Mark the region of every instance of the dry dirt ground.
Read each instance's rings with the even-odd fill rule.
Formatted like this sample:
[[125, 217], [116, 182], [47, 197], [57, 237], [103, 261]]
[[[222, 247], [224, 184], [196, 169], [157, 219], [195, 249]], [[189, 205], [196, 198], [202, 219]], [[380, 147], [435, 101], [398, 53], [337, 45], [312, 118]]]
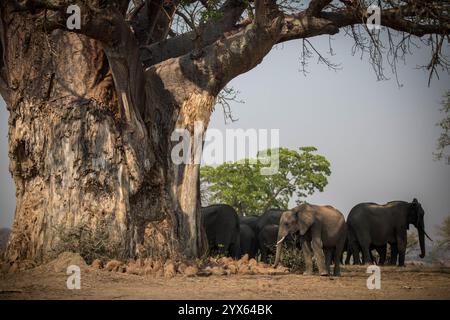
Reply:
[[366, 281], [369, 275], [365, 273], [366, 269], [360, 266], [346, 266], [341, 278], [332, 277], [304, 276], [300, 274], [272, 275], [238, 275], [199, 277], [188, 277], [180, 275], [170, 279], [153, 276], [142, 276], [98, 270], [86, 266], [81, 272], [81, 290], [69, 290], [66, 286], [67, 275], [63, 272], [56, 272], [51, 269], [39, 268], [12, 274], [0, 275], [0, 299], [191, 299], [450, 299], [450, 269], [439, 269], [411, 267], [381, 267], [381, 290], [367, 290]]

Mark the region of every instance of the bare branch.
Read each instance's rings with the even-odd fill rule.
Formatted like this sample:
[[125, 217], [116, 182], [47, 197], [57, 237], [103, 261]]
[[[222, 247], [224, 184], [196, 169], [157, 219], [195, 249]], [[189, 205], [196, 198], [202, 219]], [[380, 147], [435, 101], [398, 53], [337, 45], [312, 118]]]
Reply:
[[195, 29], [195, 22], [180, 10], [176, 10], [176, 14], [181, 17], [186, 24], [193, 30]]
[[233, 87], [225, 86], [220, 92], [217, 97], [216, 101], [216, 105], [220, 105], [221, 106], [223, 110], [224, 118], [225, 123], [232, 122], [234, 122], [238, 120], [233, 117], [231, 105], [232, 102], [241, 104], [245, 101], [238, 99], [238, 96], [240, 92], [235, 90]]
[[307, 62], [308, 59], [313, 57], [314, 52], [317, 56], [317, 62], [326, 65], [328, 69], [337, 71], [336, 70], [340, 69], [340, 65], [332, 62], [321, 54], [313, 45], [308, 39], [302, 39], [302, 45], [301, 60], [302, 70], [301, 70], [304, 74], [308, 73], [306, 69], [308, 63]]

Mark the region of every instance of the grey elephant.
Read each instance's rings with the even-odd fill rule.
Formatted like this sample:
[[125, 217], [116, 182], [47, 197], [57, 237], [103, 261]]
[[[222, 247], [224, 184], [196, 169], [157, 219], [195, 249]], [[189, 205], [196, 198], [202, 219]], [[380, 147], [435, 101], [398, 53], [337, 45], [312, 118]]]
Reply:
[[392, 253], [391, 262], [396, 263], [398, 253], [398, 262], [399, 266], [404, 266], [407, 241], [407, 232], [410, 224], [414, 225], [418, 231], [421, 252], [420, 257], [425, 257], [425, 236], [430, 237], [425, 233], [424, 218], [424, 210], [416, 198], [411, 203], [403, 201], [393, 201], [383, 205], [372, 203], [361, 203], [352, 208], [348, 216], [347, 222], [349, 231], [349, 244], [351, 248], [354, 259], [359, 260], [359, 249], [361, 248], [364, 263], [370, 263], [370, 247], [386, 246], [387, 243], [391, 244]]
[[256, 256], [257, 250], [257, 239], [255, 234], [253, 230], [250, 226], [246, 224], [241, 222], [240, 227], [240, 248], [241, 250], [240, 255], [242, 256], [246, 254], [248, 254], [249, 258], [253, 258]]
[[202, 219], [208, 240], [209, 250], [211, 254], [217, 253], [218, 254], [228, 255], [236, 259], [240, 258], [240, 225], [238, 216], [236, 212], [231, 206], [224, 204], [218, 204], [201, 208]]
[[282, 243], [287, 236], [298, 231], [303, 238], [302, 250], [305, 262], [305, 274], [312, 274], [313, 270], [312, 265], [312, 257], [314, 252], [320, 275], [329, 275], [331, 262], [334, 260], [334, 276], [340, 276], [340, 260], [342, 251], [344, 247], [347, 235], [347, 229], [344, 216], [341, 212], [331, 206], [322, 206], [305, 203], [283, 213], [281, 217], [278, 231], [275, 266], [279, 264], [281, 252]]
[[258, 247], [261, 254], [261, 261], [268, 262], [268, 257], [274, 253], [277, 240], [278, 230], [278, 224], [271, 224], [264, 226], [258, 235]]

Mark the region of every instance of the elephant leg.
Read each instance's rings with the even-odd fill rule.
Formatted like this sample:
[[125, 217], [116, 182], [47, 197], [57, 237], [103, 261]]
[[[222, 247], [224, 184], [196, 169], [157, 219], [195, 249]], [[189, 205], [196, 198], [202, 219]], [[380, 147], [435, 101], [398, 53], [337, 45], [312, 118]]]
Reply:
[[336, 258], [339, 256], [338, 249], [335, 249], [334, 253], [335, 261], [333, 273], [334, 276], [340, 276], [341, 274], [340, 269], [341, 261]]
[[239, 244], [233, 243], [230, 247], [229, 254], [230, 252], [230, 256], [237, 260], [240, 258], [240, 248]]
[[[362, 251], [362, 264], [369, 264], [372, 262], [372, 258], [370, 252], [371, 238], [369, 233], [365, 230], [355, 230], [356, 234], [356, 238], [353, 242], [353, 243], [357, 243], [359, 245], [358, 250]], [[354, 253], [354, 260], [356, 257], [359, 263], [359, 254]], [[354, 248], [356, 247], [355, 245]]]
[[406, 246], [406, 230], [405, 233], [405, 237], [399, 236], [401, 237], [397, 237], [397, 241], [398, 257], [398, 265], [401, 266], [405, 266], [405, 262]]
[[404, 251], [400, 251], [399, 249], [398, 260], [398, 264], [399, 266], [403, 266], [404, 268], [405, 264], [405, 256], [406, 252]]
[[312, 251], [311, 244], [309, 241], [305, 241], [302, 246], [302, 251], [304, 259], [305, 267], [305, 272], [302, 274], [306, 275], [310, 275], [313, 274], [312, 254]]
[[[337, 260], [339, 261], [335, 263], [333, 273], [334, 276], [339, 276], [341, 275], [340, 266], [341, 264], [339, 260]], [[337, 255], [335, 252], [335, 257], [337, 257]]]
[[389, 264], [395, 266], [397, 263], [398, 254], [397, 245], [396, 243], [391, 243], [390, 246], [391, 251], [390, 256], [390, 260]]
[[370, 245], [369, 241], [365, 241], [361, 243], [361, 246], [363, 258], [363, 264], [369, 264], [372, 262], [372, 258], [373, 258], [370, 251]]
[[335, 276], [340, 276], [341, 274], [340, 270], [341, 260], [338, 259], [338, 257], [341, 257], [344, 249], [345, 243], [345, 238], [340, 241], [337, 244], [334, 250], [334, 258], [335, 262], [333, 274]]
[[256, 246], [253, 240], [250, 245], [250, 258], [254, 258], [256, 257], [257, 249], [256, 251]]
[[323, 246], [321, 239], [318, 237], [314, 237], [312, 243], [312, 248], [315, 256], [319, 271], [320, 276], [324, 276], [328, 275], [327, 270], [327, 268], [325, 264], [325, 259], [324, 255]]
[[373, 259], [373, 256], [372, 256], [368, 247], [369, 246], [362, 248], [363, 260], [363, 264], [368, 264], [372, 263]]
[[386, 245], [379, 247], [377, 250], [380, 257], [379, 260], [379, 265], [384, 265], [386, 260], [386, 257], [387, 245]]
[[359, 246], [357, 242], [355, 242], [351, 244], [351, 248], [350, 256], [353, 256], [353, 263], [354, 265], [358, 265], [361, 264], [360, 255], [360, 250]]
[[232, 249], [231, 255], [232, 253], [233, 258], [237, 260], [240, 259], [241, 250], [240, 237], [239, 231], [235, 233], [234, 242], [233, 244]]
[[[331, 273], [330, 268], [331, 263], [332, 265], [333, 251], [331, 248], [324, 248], [323, 251], [324, 251], [325, 259], [325, 265], [327, 273], [329, 274]], [[335, 261], [334, 263], [336, 263]]]

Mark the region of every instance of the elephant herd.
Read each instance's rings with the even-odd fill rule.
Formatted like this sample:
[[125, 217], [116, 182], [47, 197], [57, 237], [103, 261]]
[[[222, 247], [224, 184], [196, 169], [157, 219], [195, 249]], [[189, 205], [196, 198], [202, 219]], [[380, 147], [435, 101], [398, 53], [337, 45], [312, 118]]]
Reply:
[[[353, 207], [349, 213], [346, 222], [343, 213], [331, 206], [327, 205], [323, 206], [304, 203], [290, 210], [276, 209], [267, 210], [260, 216], [239, 216], [231, 206], [223, 204], [212, 205], [202, 208], [202, 220], [207, 236], [210, 253], [228, 255], [237, 259], [247, 253], [251, 258], [260, 255], [262, 261], [267, 262], [270, 255], [275, 255], [275, 266], [279, 264], [283, 242], [288, 246], [301, 248], [305, 263], [305, 274], [312, 274], [313, 268], [312, 259], [314, 255], [320, 275], [331, 275], [330, 267], [334, 264], [333, 275], [339, 276], [343, 253], [347, 251], [346, 265], [352, 255], [354, 264], [385, 263], [386, 258], [387, 244], [391, 246], [391, 256], [390, 263], [395, 265], [404, 266], [407, 241], [407, 231], [412, 223], [417, 230], [422, 259], [425, 255], [425, 235], [429, 238], [425, 231], [424, 220], [424, 210], [416, 198], [412, 202], [394, 201], [382, 205], [374, 203], [361, 203]], [[376, 262], [371, 252], [374, 248], [378, 253], [380, 259]]]

